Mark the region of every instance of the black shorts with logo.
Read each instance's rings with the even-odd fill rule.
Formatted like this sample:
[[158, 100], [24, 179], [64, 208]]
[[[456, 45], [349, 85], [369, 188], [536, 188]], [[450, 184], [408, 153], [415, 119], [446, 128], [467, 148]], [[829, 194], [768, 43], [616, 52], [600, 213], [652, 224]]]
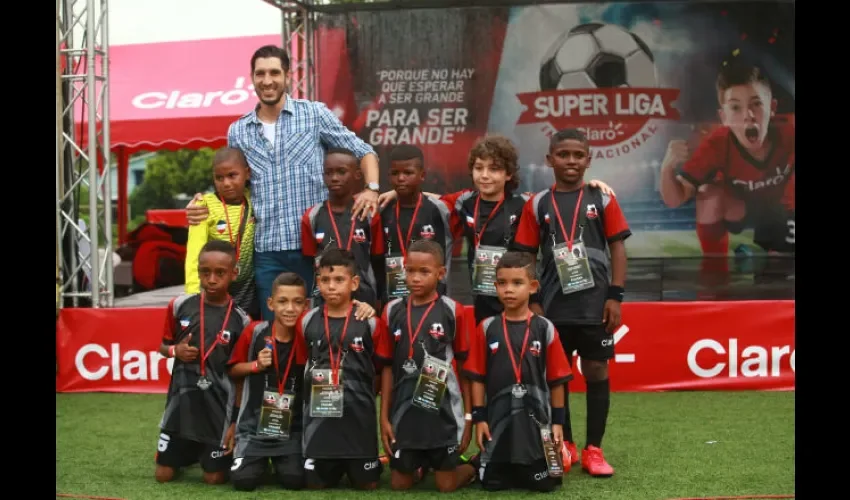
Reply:
[[205, 473], [226, 472], [231, 468], [232, 460], [232, 454], [225, 454], [226, 450], [220, 447], [194, 441], [183, 439], [176, 435], [171, 435], [163, 431], [160, 435], [157, 447], [156, 464], [176, 469], [189, 466], [199, 462], [202, 469]]
[[559, 334], [560, 339], [566, 355], [570, 361], [574, 350], [583, 359], [598, 361], [605, 361], [613, 358], [615, 353], [613, 334], [606, 332], [606, 325], [582, 325], [556, 324], [555, 327]]
[[243, 486], [247, 489], [252, 489], [258, 485], [269, 467], [270, 460], [277, 480], [284, 488], [299, 489], [304, 486], [304, 475], [303, 460], [300, 454], [268, 457], [237, 457], [233, 459], [233, 464], [231, 468], [231, 482], [235, 485]]
[[329, 488], [336, 487], [344, 475], [347, 475], [350, 482], [355, 485], [363, 485], [378, 482], [384, 468], [377, 456], [372, 459], [318, 459], [306, 458], [304, 462], [305, 477], [307, 485]]
[[512, 489], [522, 489], [540, 492], [552, 492], [557, 485], [561, 484], [560, 478], [552, 478], [548, 472], [548, 465], [545, 460], [540, 460], [530, 464], [490, 463], [482, 466], [479, 470], [479, 476], [483, 489], [487, 491], [498, 491]]
[[454, 471], [459, 464], [459, 460], [460, 456], [458, 452], [459, 448], [456, 444], [452, 446], [435, 448], [426, 450], [400, 449], [395, 451], [392, 455], [390, 461], [390, 468], [404, 474], [412, 474], [421, 467], [425, 468], [429, 468], [435, 471]]

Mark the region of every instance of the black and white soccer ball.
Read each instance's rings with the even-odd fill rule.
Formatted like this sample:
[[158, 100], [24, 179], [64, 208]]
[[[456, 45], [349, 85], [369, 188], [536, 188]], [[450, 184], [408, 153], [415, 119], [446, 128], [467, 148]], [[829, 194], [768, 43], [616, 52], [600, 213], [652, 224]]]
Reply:
[[635, 34], [617, 25], [598, 23], [588, 23], [576, 26], [558, 38], [544, 57], [540, 72], [540, 91], [621, 87], [650, 88], [659, 86], [653, 53], [645, 42]]

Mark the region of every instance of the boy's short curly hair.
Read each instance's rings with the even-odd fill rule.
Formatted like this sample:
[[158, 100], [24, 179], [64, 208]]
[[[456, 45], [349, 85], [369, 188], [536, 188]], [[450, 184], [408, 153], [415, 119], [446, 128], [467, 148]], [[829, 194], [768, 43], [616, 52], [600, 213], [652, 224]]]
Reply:
[[519, 187], [518, 169], [519, 171], [518, 156], [517, 149], [510, 139], [504, 136], [496, 134], [488, 134], [478, 139], [472, 147], [469, 153], [468, 160], [468, 167], [471, 173], [476, 160], [479, 159], [485, 160], [490, 159], [496, 168], [504, 169], [507, 175], [511, 176], [505, 186], [505, 194], [511, 194]]

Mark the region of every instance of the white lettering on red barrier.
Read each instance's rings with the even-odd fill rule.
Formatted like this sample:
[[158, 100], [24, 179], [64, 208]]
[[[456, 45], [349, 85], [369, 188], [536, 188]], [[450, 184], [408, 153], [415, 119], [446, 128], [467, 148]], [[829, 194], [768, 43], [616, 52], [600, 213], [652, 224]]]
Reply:
[[252, 84], [244, 88], [245, 81], [244, 77], [238, 77], [235, 82], [233, 89], [204, 92], [188, 92], [184, 93], [178, 90], [146, 92], [135, 96], [131, 101], [134, 108], [150, 110], [159, 108], [170, 109], [191, 109], [212, 107], [217, 105], [230, 106], [238, 105], [248, 100], [254, 89]]
[[[758, 377], [780, 377], [784, 358], [788, 356], [788, 364], [792, 372], [795, 372], [795, 356], [796, 350], [787, 345], [766, 347], [755, 345], [748, 346], [739, 352], [738, 338], [729, 338], [727, 347], [715, 339], [702, 339], [694, 343], [689, 350], [687, 356], [687, 362], [691, 372], [702, 378], [711, 378], [719, 376], [725, 371], [724, 375], [732, 378], [743, 377], [747, 378]], [[723, 361], [716, 359], [710, 364], [698, 362], [697, 358], [703, 351], [711, 351], [723, 357]]]
[[78, 372], [84, 379], [91, 381], [100, 380], [111, 373], [111, 379], [115, 381], [125, 380], [134, 381], [159, 380], [160, 361], [167, 359], [166, 370], [170, 376], [172, 371], [174, 360], [166, 358], [156, 351], [145, 352], [137, 350], [129, 350], [122, 355], [120, 349], [120, 343], [111, 343], [109, 352], [103, 345], [91, 343], [83, 346], [78, 350], [75, 356], [75, 365]]

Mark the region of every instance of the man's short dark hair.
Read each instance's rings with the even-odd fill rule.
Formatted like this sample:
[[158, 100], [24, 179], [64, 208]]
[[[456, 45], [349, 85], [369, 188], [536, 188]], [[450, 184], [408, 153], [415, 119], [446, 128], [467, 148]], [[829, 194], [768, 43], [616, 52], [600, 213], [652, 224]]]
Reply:
[[415, 145], [407, 144], [402, 144], [393, 148], [390, 153], [390, 162], [401, 161], [405, 161], [417, 159], [419, 160], [418, 168], [424, 168], [424, 155], [421, 149]]
[[536, 270], [534, 264], [534, 260], [530, 253], [514, 251], [508, 251], [502, 255], [496, 267], [496, 272], [501, 269], [525, 269], [530, 280], [536, 279]]
[[353, 253], [347, 250], [339, 248], [333, 248], [327, 250], [321, 255], [319, 269], [325, 268], [330, 269], [333, 267], [337, 266], [346, 268], [352, 276], [356, 275], [356, 261]]
[[273, 282], [271, 290], [273, 296], [279, 287], [286, 286], [294, 286], [303, 288], [305, 292], [305, 297], [307, 292], [305, 280], [297, 274], [292, 272], [285, 272], [278, 275]]
[[199, 254], [199, 259], [204, 253], [215, 252], [220, 252], [229, 255], [234, 265], [236, 264], [236, 250], [233, 244], [224, 240], [209, 240], [202, 248]]
[[589, 149], [589, 142], [584, 132], [576, 128], [568, 128], [557, 131], [551, 138], [549, 148], [551, 152], [560, 142], [567, 140], [575, 140], [582, 143], [586, 149]]
[[432, 255], [439, 265], [443, 265], [445, 261], [445, 255], [441, 246], [436, 241], [422, 239], [414, 241], [410, 246], [408, 250], [408, 253], [418, 252]]
[[265, 45], [256, 50], [252, 56], [251, 61], [251, 74], [254, 74], [256, 60], [260, 58], [276, 58], [280, 59], [282, 69], [287, 73], [290, 69], [290, 58], [288, 52], [283, 48], [273, 45]]

